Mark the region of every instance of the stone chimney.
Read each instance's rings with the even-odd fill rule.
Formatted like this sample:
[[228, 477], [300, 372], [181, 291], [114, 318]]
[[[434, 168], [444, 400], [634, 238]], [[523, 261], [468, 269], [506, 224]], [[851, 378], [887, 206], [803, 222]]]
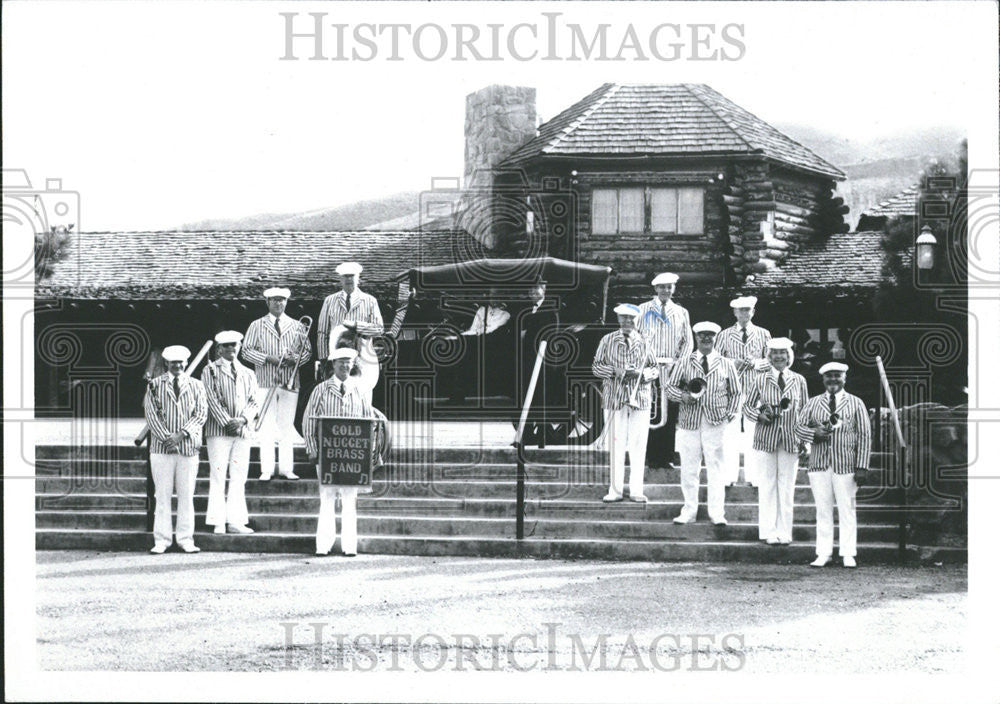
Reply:
[[493, 168], [504, 158], [536, 135], [536, 92], [535, 88], [493, 85], [470, 94], [466, 98], [465, 141], [465, 184], [467, 188], [484, 176], [477, 176], [477, 172], [484, 172]]
[[494, 204], [487, 195], [494, 187], [494, 170], [499, 162], [536, 135], [536, 92], [535, 88], [497, 85], [491, 85], [466, 96], [464, 187], [467, 191], [462, 204], [461, 225], [488, 248], [497, 247], [497, 234], [493, 225], [496, 216]]

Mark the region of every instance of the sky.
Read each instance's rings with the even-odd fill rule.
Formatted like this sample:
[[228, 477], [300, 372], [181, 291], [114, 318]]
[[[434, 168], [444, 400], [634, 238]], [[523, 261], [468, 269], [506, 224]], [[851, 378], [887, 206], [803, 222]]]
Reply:
[[[465, 95], [493, 82], [536, 87], [538, 113], [546, 120], [607, 81], [663, 83], [704, 82], [769, 122], [806, 124], [858, 140], [931, 124], [963, 127], [991, 105], [978, 77], [958, 67], [996, 66], [995, 9], [990, 37], [990, 3], [813, 3], [578, 4], [562, 3], [370, 3], [360, 4], [276, 3], [14, 2], [3, 5], [3, 168], [25, 168], [37, 190], [50, 178], [62, 178], [62, 188], [79, 192], [81, 230], [158, 229], [207, 218], [308, 210], [430, 186], [431, 177], [462, 175]], [[659, 24], [713, 24], [717, 43], [722, 25], [741, 25], [742, 55], [737, 61], [692, 60], [690, 40], [678, 60], [578, 61], [517, 61], [508, 55], [499, 61], [420, 60], [411, 50], [401, 61], [388, 61], [389, 50], [381, 44], [375, 61], [308, 61], [310, 41], [295, 40], [299, 61], [279, 61], [285, 50], [285, 12], [298, 12], [296, 31], [310, 27], [307, 12], [326, 12], [325, 22], [348, 25], [348, 33], [361, 23], [472, 24], [487, 32], [487, 25], [527, 23], [544, 29], [544, 12], [560, 12], [559, 22], [579, 24], [591, 34], [602, 21], [619, 37], [631, 24], [642, 38]], [[325, 52], [330, 53], [332, 31], [325, 30]]]

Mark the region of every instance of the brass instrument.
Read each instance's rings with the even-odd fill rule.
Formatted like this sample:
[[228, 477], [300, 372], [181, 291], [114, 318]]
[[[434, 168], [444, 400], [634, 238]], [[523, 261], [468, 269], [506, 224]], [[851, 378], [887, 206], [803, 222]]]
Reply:
[[778, 404], [761, 404], [758, 410], [761, 413], [768, 413], [771, 417], [767, 424], [780, 418], [783, 414], [791, 405], [791, 398], [783, 397]]
[[703, 396], [707, 387], [707, 382], [702, 378], [698, 377], [691, 380], [685, 385], [682, 384], [682, 388], [686, 388], [686, 389], [693, 399], [698, 399]]
[[[302, 358], [308, 351], [309, 343], [308, 338], [313, 322], [313, 317], [304, 314], [298, 321], [299, 324], [296, 328], [297, 337], [295, 341], [296, 350], [294, 354], [296, 362], [290, 369], [287, 380], [283, 383], [277, 384], [268, 391], [256, 420], [255, 431], [259, 431], [263, 424], [265, 415], [273, 401], [279, 386], [288, 391], [293, 391], [297, 371], [302, 363]], [[282, 348], [281, 357], [282, 362], [289, 355], [289, 350]], [[279, 363], [279, 379], [283, 369]]]

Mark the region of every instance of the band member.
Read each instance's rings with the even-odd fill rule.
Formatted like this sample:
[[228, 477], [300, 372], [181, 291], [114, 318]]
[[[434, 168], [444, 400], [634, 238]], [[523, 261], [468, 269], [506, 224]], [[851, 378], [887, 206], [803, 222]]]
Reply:
[[639, 316], [639, 307], [631, 304], [621, 304], [614, 308], [621, 329], [603, 336], [598, 346], [592, 368], [594, 375], [603, 379], [603, 406], [605, 418], [605, 434], [609, 438], [610, 470], [610, 489], [603, 502], [620, 502], [624, 496], [625, 456], [627, 450], [630, 464], [629, 491], [631, 501], [643, 503], [647, 500], [644, 494], [644, 476], [646, 447], [650, 417], [650, 381], [658, 376], [656, 361], [649, 343], [636, 329], [636, 320]]
[[150, 431], [150, 462], [155, 489], [154, 546], [150, 551], [162, 555], [170, 545], [175, 533], [172, 518], [171, 504], [175, 488], [177, 495], [176, 542], [183, 552], [194, 553], [201, 551], [194, 543], [194, 507], [193, 498], [199, 463], [199, 453], [202, 442], [202, 431], [208, 411], [205, 389], [200, 381], [193, 379], [183, 371], [191, 353], [185, 346], [175, 345], [164, 348], [162, 355], [168, 366], [168, 371], [150, 382], [144, 400], [144, 412]]
[[[556, 332], [559, 325], [559, 310], [554, 300], [545, 298], [547, 283], [540, 279], [532, 286], [530, 307], [524, 310], [519, 318], [521, 361], [517, 403], [519, 407], [525, 400], [541, 342]], [[542, 423], [545, 416], [544, 407], [555, 404], [563, 395], [558, 374], [550, 373], [543, 361], [538, 378], [529, 416], [529, 422], [525, 427], [524, 442], [541, 439], [546, 431]], [[556, 418], [548, 418], [550, 423]], [[519, 416], [514, 422], [519, 422]]]
[[721, 356], [713, 347], [720, 327], [713, 322], [699, 322], [693, 328], [697, 350], [675, 366], [666, 388], [669, 397], [680, 403], [677, 436], [677, 444], [681, 461], [681, 486], [685, 505], [673, 522], [683, 524], [695, 522], [697, 514], [700, 470], [703, 454], [707, 473], [707, 501], [709, 518], [716, 525], [725, 525], [725, 482], [723, 462], [723, 444], [726, 425], [738, 415], [741, 390], [738, 373], [732, 361]]
[[242, 357], [254, 365], [259, 389], [258, 405], [263, 406], [265, 397], [272, 389], [276, 389], [270, 407], [266, 409], [259, 432], [261, 472], [260, 480], [269, 481], [273, 475], [275, 458], [274, 445], [277, 439], [279, 472], [285, 479], [298, 480], [293, 470], [293, 442], [296, 437], [294, 422], [300, 385], [298, 368], [312, 357], [312, 350], [305, 326], [284, 313], [291, 292], [286, 288], [268, 288], [264, 293], [269, 313], [251, 323], [244, 339]]
[[865, 483], [869, 466], [871, 447], [871, 429], [868, 413], [861, 399], [846, 392], [844, 388], [848, 366], [838, 362], [829, 362], [819, 369], [827, 392], [810, 398], [798, 417], [799, 440], [812, 443], [808, 475], [816, 506], [817, 557], [811, 566], [822, 567], [831, 562], [833, 551], [833, 507], [836, 500], [839, 529], [839, 551], [844, 567], [856, 568], [857, 537], [856, 502], [857, 485]]
[[[747, 391], [758, 374], [766, 369], [767, 342], [772, 338], [768, 330], [755, 325], [751, 322], [758, 299], [752, 295], [733, 299], [730, 304], [737, 322], [719, 334], [716, 346], [720, 354], [734, 362], [740, 377], [741, 387], [744, 391], [741, 408], [746, 399]], [[751, 451], [754, 438], [754, 422], [741, 412], [735, 420], [729, 424], [724, 444], [726, 475], [726, 484], [733, 485], [739, 480], [740, 456], [744, 457], [744, 480], [754, 486], [758, 486], [758, 478]]]
[[[240, 363], [237, 358], [238, 346], [244, 337], [240, 332], [230, 330], [219, 333], [215, 336], [219, 357], [205, 367], [201, 377], [206, 393], [209, 412], [205, 430], [210, 468], [208, 504], [205, 523], [215, 527], [214, 533], [226, 533], [227, 523], [231, 532], [245, 534], [254, 532], [247, 526], [248, 516], [245, 495], [245, 484], [248, 474], [252, 429], [251, 423], [256, 419], [259, 409], [257, 398], [259, 391], [255, 373]], [[229, 476], [228, 493], [226, 489], [227, 471]]]
[[337, 266], [336, 271], [341, 280], [341, 291], [327, 296], [321, 309], [318, 326], [318, 354], [320, 359], [327, 359], [329, 353], [335, 346], [329, 338], [337, 325], [343, 325], [362, 338], [359, 353], [359, 362], [362, 367], [362, 381], [360, 385], [370, 405], [374, 387], [377, 383], [379, 374], [379, 362], [371, 338], [383, 334], [384, 326], [377, 299], [359, 289], [359, 282], [363, 267], [355, 262], [345, 262]]
[[[660, 370], [659, 384], [664, 384], [678, 361], [686, 358], [694, 350], [688, 311], [672, 301], [678, 279], [676, 274], [667, 272], [657, 275], [651, 282], [656, 294], [654, 298], [640, 305], [640, 317], [637, 325], [638, 329], [650, 342]], [[649, 443], [649, 455], [657, 465], [670, 466], [674, 464], [675, 452], [675, 437], [678, 414], [678, 403], [668, 400], [666, 412], [668, 413], [666, 426], [650, 432]]]
[[789, 368], [794, 361], [793, 342], [787, 338], [773, 338], [768, 343], [768, 358], [770, 370], [752, 377], [746, 393], [745, 414], [755, 425], [753, 447], [754, 461], [758, 471], [759, 521], [759, 537], [770, 545], [789, 544], [792, 540], [794, 495], [798, 465], [798, 449], [800, 442], [797, 432], [798, 415], [809, 398], [805, 379]]
[[[307, 405], [303, 421], [303, 433], [309, 458], [313, 461], [318, 460], [319, 430], [318, 416], [375, 417], [373, 410], [358, 386], [348, 378], [358, 352], [350, 348], [336, 348], [330, 352], [329, 358], [333, 363], [333, 375], [313, 389]], [[357, 554], [357, 501], [358, 487], [326, 485], [320, 484], [320, 506], [316, 536], [316, 555], [327, 555], [337, 539], [335, 508], [337, 492], [341, 493], [342, 505], [342, 552], [349, 557]]]

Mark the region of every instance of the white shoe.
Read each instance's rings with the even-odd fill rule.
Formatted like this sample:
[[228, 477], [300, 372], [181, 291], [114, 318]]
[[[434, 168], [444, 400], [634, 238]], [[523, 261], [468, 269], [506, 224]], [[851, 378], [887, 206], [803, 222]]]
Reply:
[[281, 475], [284, 479], [291, 480], [298, 480], [299, 478], [294, 472], [290, 472], [292, 473], [286, 474], [282, 473]]
[[161, 544], [157, 544], [149, 551], [154, 554], [162, 554], [166, 551], [168, 546]]
[[641, 494], [639, 495], [630, 495], [630, 501], [641, 503], [647, 503], [648, 500], [646, 496]]
[[773, 538], [770, 538], [766, 539], [766, 544], [771, 545], [777, 545], [781, 543], [778, 539], [771, 537]]
[[842, 558], [843, 562], [843, 566], [846, 568], [856, 568], [857, 564], [855, 558], [850, 556], [846, 556]]
[[179, 546], [182, 551], [186, 553], [197, 553], [201, 551], [197, 546], [192, 543], [187, 543], [179, 545]]
[[686, 516], [683, 513], [673, 519], [674, 524], [689, 524], [694, 522], [695, 518]]
[[724, 526], [728, 525], [727, 520], [723, 518], [718, 520], [713, 520], [712, 522], [714, 526]]
[[272, 477], [272, 475], [266, 475], [262, 474], [259, 478], [259, 481], [266, 482], [270, 481]]
[[229, 524], [228, 528], [229, 532], [240, 534], [251, 534], [255, 531], [247, 526], [240, 526]]
[[603, 497], [602, 501], [606, 503], [619, 502], [623, 500], [623, 496], [610, 492]]
[[819, 568], [827, 566], [831, 561], [832, 558], [829, 555], [824, 557], [817, 557], [810, 565], [810, 566]]
[[225, 534], [226, 532], [226, 528], [225, 524], [220, 524], [215, 526], [213, 532], [216, 534]]

